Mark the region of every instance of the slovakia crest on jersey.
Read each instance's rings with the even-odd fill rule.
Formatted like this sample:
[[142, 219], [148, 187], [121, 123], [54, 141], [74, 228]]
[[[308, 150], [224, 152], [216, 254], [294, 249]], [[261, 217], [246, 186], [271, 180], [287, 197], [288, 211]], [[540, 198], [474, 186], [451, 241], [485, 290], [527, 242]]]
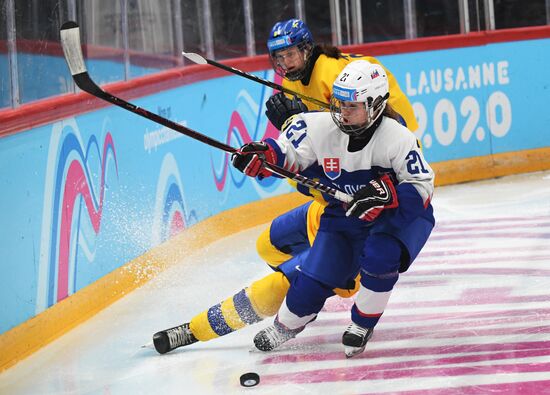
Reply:
[[333, 180], [339, 177], [341, 173], [339, 158], [324, 158], [323, 161], [323, 168], [326, 175], [329, 179]]

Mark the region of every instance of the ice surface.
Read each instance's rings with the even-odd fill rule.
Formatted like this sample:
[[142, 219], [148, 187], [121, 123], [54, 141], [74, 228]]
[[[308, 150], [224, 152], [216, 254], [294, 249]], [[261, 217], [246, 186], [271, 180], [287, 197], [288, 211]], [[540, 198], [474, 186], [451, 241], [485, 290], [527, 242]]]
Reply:
[[[364, 354], [353, 359], [345, 359], [340, 339], [349, 319], [350, 300], [331, 298], [318, 319], [296, 338], [272, 353], [253, 351], [252, 338], [258, 330], [269, 324], [271, 319], [210, 342], [198, 343], [162, 356], [149, 348], [142, 348], [156, 331], [182, 323], [269, 272], [255, 254], [255, 239], [263, 227], [251, 229], [222, 240], [193, 255], [35, 354], [0, 375], [0, 394], [228, 394], [233, 393], [278, 394], [343, 394], [396, 393], [419, 394], [550, 393], [550, 171], [481, 182], [437, 188], [434, 202], [438, 224], [422, 253], [407, 273], [401, 276], [386, 310]], [[261, 383], [253, 388], [239, 387], [239, 375], [250, 371], [260, 373]]]

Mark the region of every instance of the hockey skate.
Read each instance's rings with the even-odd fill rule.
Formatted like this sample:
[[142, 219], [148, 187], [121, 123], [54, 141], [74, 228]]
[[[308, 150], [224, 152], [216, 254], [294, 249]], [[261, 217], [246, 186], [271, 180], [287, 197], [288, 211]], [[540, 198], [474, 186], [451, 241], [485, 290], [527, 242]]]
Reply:
[[158, 353], [164, 354], [179, 347], [192, 344], [198, 341], [193, 334], [190, 329], [189, 323], [185, 323], [185, 324], [158, 332], [154, 334], [153, 339], [154, 346]]
[[350, 358], [354, 356], [363, 352], [369, 339], [372, 337], [373, 332], [373, 328], [364, 328], [352, 322], [347, 328], [344, 333], [342, 338], [342, 342], [345, 348], [344, 350], [346, 357]]
[[278, 347], [289, 340], [293, 338], [305, 328], [303, 327], [296, 329], [289, 329], [285, 327], [276, 320], [275, 320], [274, 324], [258, 332], [254, 338], [254, 343], [257, 349], [264, 351], [271, 351]]

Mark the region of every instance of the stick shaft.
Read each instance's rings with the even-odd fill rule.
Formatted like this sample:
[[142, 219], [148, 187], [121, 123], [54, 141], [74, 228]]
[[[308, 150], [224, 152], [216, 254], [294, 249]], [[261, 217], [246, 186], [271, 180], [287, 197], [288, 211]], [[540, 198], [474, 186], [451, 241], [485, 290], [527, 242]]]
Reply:
[[302, 99], [308, 101], [317, 105], [323, 108], [329, 109], [330, 105], [329, 104], [317, 99], [291, 90], [271, 81], [266, 80], [232, 67], [223, 64], [210, 59], [204, 58], [208, 64], [240, 76], [267, 86], [273, 89], [279, 90], [291, 95], [300, 97]]
[[187, 136], [202, 142], [213, 147], [220, 149], [229, 153], [234, 153], [236, 149], [219, 141], [172, 121], [126, 101], [103, 90], [92, 81], [87, 72], [72, 76], [79, 88], [95, 96], [136, 114], [160, 124]]

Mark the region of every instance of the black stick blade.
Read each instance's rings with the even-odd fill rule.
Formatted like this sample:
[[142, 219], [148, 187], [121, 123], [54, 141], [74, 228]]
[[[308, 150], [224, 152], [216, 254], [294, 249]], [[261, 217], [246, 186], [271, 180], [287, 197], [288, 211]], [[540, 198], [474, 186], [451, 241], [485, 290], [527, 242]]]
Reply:
[[68, 21], [62, 24], [60, 31], [61, 30], [65, 30], [74, 28], [78, 28], [79, 26], [76, 22], [72, 21]]

